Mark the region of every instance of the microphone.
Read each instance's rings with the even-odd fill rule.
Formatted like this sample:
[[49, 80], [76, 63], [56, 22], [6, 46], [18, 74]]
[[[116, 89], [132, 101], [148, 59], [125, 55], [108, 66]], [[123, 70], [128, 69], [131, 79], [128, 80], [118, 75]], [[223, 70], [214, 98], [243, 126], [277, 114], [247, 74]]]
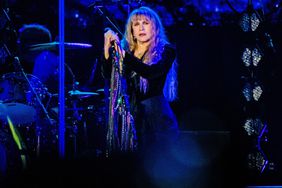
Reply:
[[[120, 41], [113, 40], [112, 42], [111, 40], [111, 46], [109, 50], [109, 54], [110, 53], [112, 57], [115, 56], [117, 51], [120, 52], [120, 50], [123, 50], [121, 45]], [[107, 27], [105, 29], [104, 27], [104, 32], [109, 32], [107, 31], [112, 30], [111, 28]], [[116, 48], [117, 46], [117, 50]], [[121, 53], [120, 55], [122, 55]]]
[[[105, 28], [104, 29], [104, 33], [108, 32], [109, 30], [113, 30], [111, 28], [107, 27]], [[116, 41], [114, 40], [112, 41], [111, 42], [111, 48], [115, 48], [114, 47]]]

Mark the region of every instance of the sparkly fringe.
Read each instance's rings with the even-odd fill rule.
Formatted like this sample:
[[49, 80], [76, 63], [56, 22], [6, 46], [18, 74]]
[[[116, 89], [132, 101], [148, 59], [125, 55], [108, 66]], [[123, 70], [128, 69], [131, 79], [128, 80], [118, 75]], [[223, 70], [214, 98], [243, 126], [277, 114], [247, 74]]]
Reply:
[[125, 79], [122, 75], [122, 67], [121, 69], [122, 63], [120, 58], [112, 65], [111, 80], [111, 84], [109, 110], [109, 114], [107, 134], [107, 147], [106, 156], [109, 156], [113, 152], [122, 152], [135, 151], [137, 147], [136, 130], [135, 131], [134, 119], [130, 112], [130, 106], [128, 97], [126, 94], [126, 90], [127, 84]]

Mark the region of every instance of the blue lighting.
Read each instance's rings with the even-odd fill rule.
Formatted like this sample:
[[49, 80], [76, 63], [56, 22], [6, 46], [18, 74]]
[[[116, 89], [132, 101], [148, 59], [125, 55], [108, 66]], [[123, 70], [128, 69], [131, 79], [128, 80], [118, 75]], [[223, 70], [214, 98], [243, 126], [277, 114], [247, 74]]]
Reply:
[[59, 58], [60, 62], [59, 67], [59, 113], [59, 156], [62, 158], [66, 157], [65, 156], [65, 110], [64, 112], [65, 105], [64, 86], [64, 81], [65, 83], [64, 76], [65, 75], [64, 68], [64, 58], [65, 54], [64, 53], [64, 44], [63, 46], [64, 40], [64, 0], [59, 0], [59, 43], [60, 41], [59, 50], [59, 54], [60, 54]]
[[[222, 25], [223, 21], [227, 23], [226, 17], [221, 16], [228, 14], [232, 15], [236, 13], [242, 13], [247, 10], [248, 4], [249, 1], [245, 0], [204, 0], [200, 1], [196, 0], [192, 0], [190, 1], [184, 0], [180, 3], [176, 3], [172, 6], [166, 1], [158, 1], [154, 2], [147, 0], [143, 0], [142, 5], [151, 7], [155, 9], [160, 15], [163, 20], [165, 26], [171, 26], [175, 24], [179, 21], [181, 22], [185, 21], [190, 22], [192, 18], [195, 25], [201, 25], [203, 20], [209, 21], [203, 26], [218, 26]], [[127, 15], [132, 9], [136, 8], [137, 1], [124, 1], [121, 0], [117, 1], [111, 1], [111, 3], [106, 3], [102, 6], [107, 9], [107, 11], [111, 13], [114, 18], [119, 21], [125, 21], [128, 15]], [[253, 0], [252, 5], [255, 10], [262, 10], [266, 13], [271, 12], [274, 7], [278, 8], [280, 4], [273, 4], [273, 2], [269, 0]], [[80, 0], [80, 4], [87, 5], [93, 3], [92, 1]], [[230, 23], [233, 24], [235, 20], [230, 20]], [[187, 26], [191, 26], [190, 24], [186, 24]]]

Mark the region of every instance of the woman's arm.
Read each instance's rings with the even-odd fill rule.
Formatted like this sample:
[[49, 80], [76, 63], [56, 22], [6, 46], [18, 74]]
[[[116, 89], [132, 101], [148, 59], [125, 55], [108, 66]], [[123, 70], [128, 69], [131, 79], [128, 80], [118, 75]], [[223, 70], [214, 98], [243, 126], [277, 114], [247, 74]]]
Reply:
[[127, 52], [125, 54], [124, 63], [126, 67], [127, 68], [141, 75], [142, 77], [147, 78], [154, 78], [167, 74], [172, 64], [176, 57], [176, 52], [175, 48], [170, 45], [166, 45], [160, 59], [157, 63], [150, 65], [144, 63], [133, 55]]

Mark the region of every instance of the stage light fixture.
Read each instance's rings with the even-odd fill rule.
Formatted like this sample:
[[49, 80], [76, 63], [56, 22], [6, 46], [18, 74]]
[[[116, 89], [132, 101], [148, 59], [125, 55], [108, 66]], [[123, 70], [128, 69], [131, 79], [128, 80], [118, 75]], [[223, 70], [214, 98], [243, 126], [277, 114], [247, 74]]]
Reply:
[[259, 101], [260, 98], [263, 92], [262, 87], [262, 86], [259, 85], [258, 82], [254, 82], [252, 85], [250, 82], [246, 82], [243, 88], [242, 92], [247, 102], [254, 101]]
[[256, 12], [245, 11], [247, 12], [243, 13], [241, 18], [239, 24], [241, 28], [244, 32], [252, 32], [256, 31], [256, 30], [260, 24], [260, 20], [256, 13]]
[[248, 100], [248, 102], [252, 100], [252, 87], [250, 83], [248, 82], [244, 85], [243, 90], [242, 92], [246, 100], [247, 102]]
[[255, 10], [255, 5], [249, 0], [246, 10], [240, 13], [239, 26], [244, 37], [242, 37], [244, 45], [242, 49], [241, 59], [245, 68], [243, 79], [244, 83], [242, 85], [241, 91], [245, 99], [243, 109], [246, 119], [244, 117], [242, 129], [246, 132], [248, 137], [250, 137], [250, 152], [246, 153], [247, 163], [248, 167], [261, 173], [265, 170], [266, 166], [270, 169], [268, 160], [261, 146], [261, 142], [267, 142], [268, 138], [265, 134], [268, 128], [264, 115], [264, 108], [263, 108], [265, 99], [262, 101], [262, 95], [264, 91], [265, 83], [262, 76], [262, 72], [265, 66], [261, 66], [268, 54], [265, 50], [271, 48], [274, 52], [273, 42], [266, 32], [262, 38], [262, 36], [265, 24], [260, 23], [266, 19], [261, 18], [264, 14], [260, 12], [260, 9]]
[[254, 169], [258, 170], [262, 173], [265, 169], [268, 164], [268, 161], [264, 154], [263, 155], [262, 151], [255, 151], [248, 154], [248, 166], [250, 169]]
[[256, 48], [250, 49], [252, 48], [245, 48], [244, 52], [243, 50], [242, 58], [241, 58], [245, 66], [248, 67], [251, 65], [256, 66], [254, 67], [258, 66], [258, 65], [262, 58], [262, 53]]
[[253, 135], [257, 136], [260, 135], [264, 127], [264, 125], [260, 119], [258, 118], [247, 118], [245, 122], [243, 128], [244, 126], [245, 131], [247, 132], [248, 136], [255, 136]]
[[260, 85], [257, 85], [255, 82], [255, 85], [253, 89], [252, 88], [253, 98], [255, 101], [258, 101], [261, 96], [263, 92], [263, 91]]
[[251, 30], [254, 31], [257, 29], [260, 23], [260, 22], [259, 18], [258, 18], [256, 13], [252, 13], [250, 18], [251, 22]]
[[252, 62], [254, 66], [258, 66], [258, 63], [261, 61], [262, 57], [261, 53], [260, 52], [257, 48], [254, 48], [252, 52]]
[[245, 49], [242, 56], [242, 60], [247, 68], [248, 67], [251, 65], [251, 54], [252, 54], [250, 49], [249, 48], [245, 48]]

